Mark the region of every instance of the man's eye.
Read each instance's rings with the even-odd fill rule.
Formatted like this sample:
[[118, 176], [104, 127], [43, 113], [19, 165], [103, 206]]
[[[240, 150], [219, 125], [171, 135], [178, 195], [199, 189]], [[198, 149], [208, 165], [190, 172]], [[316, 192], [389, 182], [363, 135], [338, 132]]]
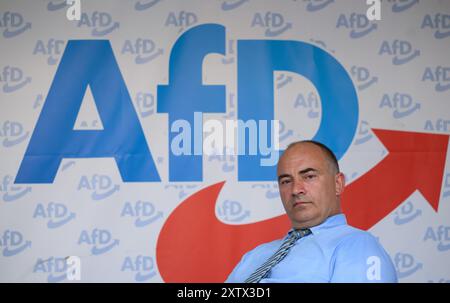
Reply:
[[290, 180], [286, 179], [283, 180], [279, 183], [282, 185], [284, 185], [290, 183]]
[[317, 176], [313, 174], [309, 174], [311, 175], [307, 175], [303, 177], [307, 180], [311, 180], [315, 178]]

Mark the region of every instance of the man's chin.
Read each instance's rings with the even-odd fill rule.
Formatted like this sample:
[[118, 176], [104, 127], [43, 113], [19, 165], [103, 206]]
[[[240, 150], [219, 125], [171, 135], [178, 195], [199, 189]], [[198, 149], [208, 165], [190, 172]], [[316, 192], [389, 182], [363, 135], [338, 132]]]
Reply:
[[314, 218], [314, 216], [297, 216], [299, 215], [295, 216], [291, 219], [292, 225], [294, 229], [308, 228], [316, 225], [317, 218]]

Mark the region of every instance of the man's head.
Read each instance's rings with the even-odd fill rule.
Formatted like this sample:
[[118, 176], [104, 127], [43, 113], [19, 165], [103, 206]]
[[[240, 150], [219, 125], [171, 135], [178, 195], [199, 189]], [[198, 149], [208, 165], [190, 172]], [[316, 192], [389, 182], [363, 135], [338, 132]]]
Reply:
[[340, 203], [340, 195], [343, 191], [345, 184], [344, 175], [339, 172], [339, 168], [337, 160], [333, 153], [323, 144], [313, 141], [301, 141], [290, 144], [279, 160], [277, 171], [280, 195], [287, 214], [291, 221], [293, 228], [308, 228], [321, 224], [327, 218], [341, 212]]

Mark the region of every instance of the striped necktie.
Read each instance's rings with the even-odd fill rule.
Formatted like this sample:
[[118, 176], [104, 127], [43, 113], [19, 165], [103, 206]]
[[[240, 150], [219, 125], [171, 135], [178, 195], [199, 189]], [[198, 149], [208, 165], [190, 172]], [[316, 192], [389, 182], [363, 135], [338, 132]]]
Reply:
[[310, 229], [302, 229], [300, 230], [292, 230], [289, 234], [276, 252], [253, 273], [245, 280], [245, 283], [259, 283], [261, 279], [268, 277], [271, 269], [277, 264], [287, 255], [289, 251], [294, 245], [297, 240], [312, 233], [311, 232]]

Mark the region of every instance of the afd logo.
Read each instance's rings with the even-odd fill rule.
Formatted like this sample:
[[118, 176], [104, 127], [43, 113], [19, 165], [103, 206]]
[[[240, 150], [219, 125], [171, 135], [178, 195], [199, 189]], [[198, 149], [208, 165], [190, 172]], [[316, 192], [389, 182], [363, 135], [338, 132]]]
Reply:
[[64, 281], [67, 277], [67, 272], [68, 268], [66, 258], [62, 257], [52, 256], [48, 258], [38, 258], [34, 266], [33, 271], [34, 274], [43, 274], [47, 275], [47, 283], [55, 283]]
[[136, 2], [134, 8], [137, 11], [141, 11], [146, 10], [150, 8], [163, 1], [164, 0], [140, 0]]
[[443, 132], [450, 132], [450, 120], [441, 118], [439, 118], [435, 120], [427, 120], [425, 123], [424, 130], [430, 131]]
[[380, 102], [379, 107], [380, 109], [385, 108], [389, 108], [392, 112], [393, 117], [396, 119], [400, 119], [411, 115], [417, 111], [421, 108], [421, 104], [419, 102], [415, 102], [411, 95], [403, 93], [395, 93], [392, 95], [384, 94]]
[[423, 240], [425, 242], [429, 240], [433, 242], [437, 243], [437, 250], [441, 252], [445, 252], [450, 250], [450, 226], [445, 226], [441, 225], [436, 228], [431, 227], [428, 227], [425, 233]]
[[260, 27], [265, 29], [265, 37], [275, 37], [280, 35], [293, 27], [291, 22], [285, 22], [283, 15], [279, 13], [269, 11], [265, 13], [255, 13], [251, 23], [251, 27]]
[[33, 269], [33, 273], [38, 274], [47, 274], [47, 282], [52, 283], [60, 282], [66, 279], [66, 275], [67, 269], [66, 259], [62, 257], [51, 256], [51, 257], [45, 259], [41, 258], [38, 258], [35, 264]]
[[79, 257], [75, 256], [65, 257], [61, 257], [51, 256], [47, 258], [38, 258], [33, 268], [33, 273], [39, 275], [43, 274], [47, 275], [47, 283], [55, 283], [60, 282], [66, 280], [66, 279], [70, 281], [75, 280], [81, 280], [81, 261]]
[[[110, 42], [106, 40], [69, 40], [46, 98], [18, 172], [15, 183], [53, 183], [62, 158], [94, 158], [105, 157], [114, 158], [123, 182], [161, 182], [160, 177], [132, 101], [116, 60]], [[262, 165], [267, 158], [283, 152], [276, 147], [267, 154], [259, 148], [254, 156], [248, 150], [252, 141], [257, 146], [267, 147], [272, 138], [261, 134], [275, 133], [273, 123], [266, 123], [274, 120], [274, 72], [283, 71], [298, 74], [310, 80], [320, 96], [322, 115], [318, 128], [312, 139], [322, 142], [334, 150], [338, 159], [344, 155], [352, 142], [358, 123], [359, 108], [355, 87], [345, 68], [331, 55], [322, 49], [306, 42], [278, 40], [237, 40], [237, 101], [235, 110], [238, 122], [255, 125], [255, 136], [240, 135], [237, 144], [238, 150], [246, 150], [246, 154], [237, 155], [237, 177], [239, 181], [276, 181], [275, 166]], [[168, 129], [151, 129], [148, 133], [168, 132], [168, 179], [172, 182], [191, 182], [203, 180], [203, 160], [202, 141], [192, 145], [182, 146], [190, 152], [182, 154], [171, 148], [182, 135], [191, 138], [201, 138], [203, 123], [201, 115], [209, 113], [227, 113], [226, 85], [203, 85], [202, 80], [202, 59], [210, 53], [225, 54], [225, 27], [218, 24], [204, 24], [189, 29], [178, 38], [171, 50], [167, 84], [157, 85], [156, 113], [168, 115]], [[77, 120], [82, 101], [89, 86], [104, 129], [98, 130], [74, 130], [73, 126]], [[93, 182], [85, 177], [79, 188], [93, 189]], [[181, 120], [191, 128], [173, 128]], [[319, 62], [313, 70], [305, 63], [312, 60]], [[69, 96], [63, 107], [60, 101], [60, 95]], [[265, 121], [264, 132], [260, 124], [254, 121]], [[334, 71], [332, 75], [322, 71], [330, 69]], [[265, 52], [263, 57], [253, 54]], [[341, 123], [344, 115], [347, 123]], [[52, 133], [52, 140], [47, 139]]]
[[0, 28], [4, 28], [3, 33], [3, 38], [12, 38], [17, 36], [29, 29], [31, 29], [31, 22], [25, 22], [23, 16], [19, 13], [7, 11], [2, 14], [0, 12]]
[[435, 30], [434, 35], [435, 39], [442, 39], [450, 37], [450, 15], [448, 14], [444, 14], [436, 13], [433, 17], [429, 14], [425, 15], [421, 25], [421, 29], [428, 29]]
[[319, 11], [329, 6], [330, 4], [335, 2], [335, 0], [303, 0], [304, 3], [307, 3], [306, 8], [307, 11], [310, 12], [314, 12]]
[[368, 122], [364, 120], [361, 120], [361, 122], [358, 128], [358, 131], [354, 141], [355, 145], [360, 145], [365, 143], [372, 139], [373, 137], [372, 133], [370, 131], [370, 127]]
[[3, 194], [1, 199], [5, 202], [12, 202], [17, 200], [23, 197], [32, 191], [32, 187], [25, 187], [21, 186], [13, 185], [13, 177], [9, 175], [5, 175], [2, 180], [0, 184], [0, 190]]
[[419, 3], [419, 0], [390, 0], [388, 1], [392, 3], [392, 12], [397, 13], [403, 12], [410, 9], [410, 8]]
[[29, 135], [29, 131], [25, 132], [22, 124], [18, 122], [6, 120], [6, 121], [0, 123], [0, 137], [2, 144], [2, 146], [7, 148], [15, 146], [19, 144], [25, 140]]
[[113, 184], [113, 183], [110, 177], [106, 175], [101, 175], [95, 174], [90, 177], [85, 175], [81, 177], [79, 184], [77, 188], [78, 191], [82, 190], [86, 190], [91, 192], [91, 198], [96, 201], [105, 199], [109, 197], [116, 192], [120, 190], [120, 184]]
[[79, 245], [87, 245], [90, 249], [91, 253], [94, 255], [100, 255], [106, 253], [111, 250], [115, 247], [119, 245], [120, 242], [119, 239], [113, 239], [110, 231], [103, 229], [94, 228], [94, 229], [90, 231], [86, 230], [83, 230], [80, 235], [79, 239], [77, 243]]
[[139, 38], [134, 41], [129, 40], [125, 40], [124, 44], [121, 51], [121, 55], [130, 55], [134, 56], [134, 60], [136, 64], [144, 64], [149, 62], [163, 54], [163, 49], [159, 48], [157, 49], [154, 41], [150, 39], [143, 39]]
[[220, 218], [227, 222], [242, 222], [245, 218], [249, 217], [251, 212], [248, 210], [244, 210], [241, 203], [237, 201], [226, 200], [221, 203], [221, 205], [217, 207], [217, 212]]
[[221, 5], [221, 9], [224, 11], [228, 11], [233, 10], [243, 5], [245, 3], [250, 1], [248, 0], [224, 0]]
[[400, 65], [405, 64], [411, 61], [416, 57], [420, 56], [420, 50], [413, 48], [410, 42], [402, 40], [394, 40], [391, 42], [384, 40], [381, 45], [379, 50], [378, 55], [383, 56], [387, 56], [392, 57], [392, 65]]
[[58, 61], [62, 53], [63, 49], [65, 45], [65, 41], [63, 40], [59, 40], [51, 38], [46, 41], [42, 40], [37, 41], [33, 51], [33, 55], [42, 55], [46, 57], [47, 57], [47, 64], [50, 65], [55, 65]]
[[276, 183], [268, 183], [264, 184], [258, 183], [260, 184], [252, 184], [252, 186], [251, 187], [264, 192], [265, 197], [268, 199], [272, 199], [279, 198], [279, 193], [278, 184]]
[[139, 200], [134, 203], [126, 202], [123, 207], [120, 216], [121, 218], [125, 218], [129, 217], [135, 219], [134, 225], [139, 228], [144, 227], [158, 220], [163, 218], [163, 211], [157, 211], [153, 203]]
[[443, 66], [439, 65], [435, 67], [426, 67], [423, 74], [422, 78], [422, 82], [426, 82], [429, 81], [433, 83], [435, 83], [435, 91], [438, 92], [444, 92], [449, 90], [450, 88], [450, 67], [448, 66]]
[[374, 76], [371, 76], [371, 74], [368, 68], [360, 66], [352, 66], [351, 69], [351, 73], [356, 82], [358, 90], [364, 90], [368, 88], [374, 84], [378, 82], [378, 77]]
[[363, 14], [351, 13], [350, 15], [340, 14], [337, 20], [336, 29], [344, 28], [345, 29], [350, 30], [349, 34], [350, 38], [354, 39], [358, 39], [368, 35], [368, 34], [377, 30], [378, 25], [376, 23], [370, 22], [366, 15], [367, 14]]
[[22, 252], [28, 248], [31, 248], [32, 242], [30, 241], [25, 241], [24, 237], [19, 231], [9, 230], [5, 230], [0, 236], [0, 247], [2, 250], [2, 255], [5, 257], [9, 257], [17, 255]]
[[4, 66], [0, 74], [0, 82], [4, 82], [2, 89], [4, 93], [9, 93], [14, 92], [22, 88], [27, 84], [31, 82], [32, 78], [28, 77], [25, 78], [24, 73], [20, 68], [9, 66]]
[[137, 282], [141, 282], [149, 280], [156, 275], [156, 270], [154, 260], [152, 257], [139, 255], [135, 257], [129, 256], [124, 258], [121, 269], [122, 272], [129, 272], [134, 274], [134, 280]]
[[419, 270], [423, 268], [423, 264], [419, 262], [416, 261], [413, 255], [406, 253], [399, 253], [395, 254], [394, 259], [395, 266], [397, 270], [397, 275], [399, 279], [405, 278], [413, 274]]
[[76, 214], [68, 209], [66, 205], [59, 203], [49, 202], [51, 203], [45, 204], [41, 203], [37, 204], [33, 214], [33, 219], [47, 221], [47, 228], [51, 229], [55, 229], [60, 227], [66, 224], [76, 218]]
[[119, 28], [120, 24], [119, 22], [115, 22], [109, 13], [103, 12], [95, 11], [90, 14], [86, 13], [81, 13], [81, 19], [77, 22], [77, 27], [81, 28], [83, 27], [92, 28], [91, 35], [95, 37], [101, 37], [107, 35], [116, 29]]
[[419, 209], [415, 209], [413, 204], [409, 201], [405, 202], [407, 203], [402, 204], [399, 210], [395, 211], [394, 222], [397, 225], [403, 225], [410, 222], [421, 215], [422, 211]]
[[198, 22], [198, 18], [196, 14], [192, 12], [182, 11], [177, 12], [173, 11], [168, 13], [168, 15], [165, 22], [165, 26], [168, 27], [172, 26], [176, 28], [179, 28], [179, 32], [183, 31], [185, 27], [186, 28], [189, 27], [197, 23]]
[[[308, 92], [310, 93], [306, 94], [299, 93], [296, 98], [294, 104], [294, 108], [299, 108], [308, 111], [307, 116], [307, 117], [311, 119], [315, 119], [319, 118], [320, 112], [320, 107], [318, 97], [315, 92]], [[282, 141], [282, 136], [280, 136], [280, 141]]]
[[152, 93], [142, 92], [137, 92], [135, 98], [135, 102], [137, 106], [138, 112], [141, 118], [145, 118], [149, 116], [154, 114], [156, 112], [155, 107], [156, 103], [155, 101], [155, 97]]

